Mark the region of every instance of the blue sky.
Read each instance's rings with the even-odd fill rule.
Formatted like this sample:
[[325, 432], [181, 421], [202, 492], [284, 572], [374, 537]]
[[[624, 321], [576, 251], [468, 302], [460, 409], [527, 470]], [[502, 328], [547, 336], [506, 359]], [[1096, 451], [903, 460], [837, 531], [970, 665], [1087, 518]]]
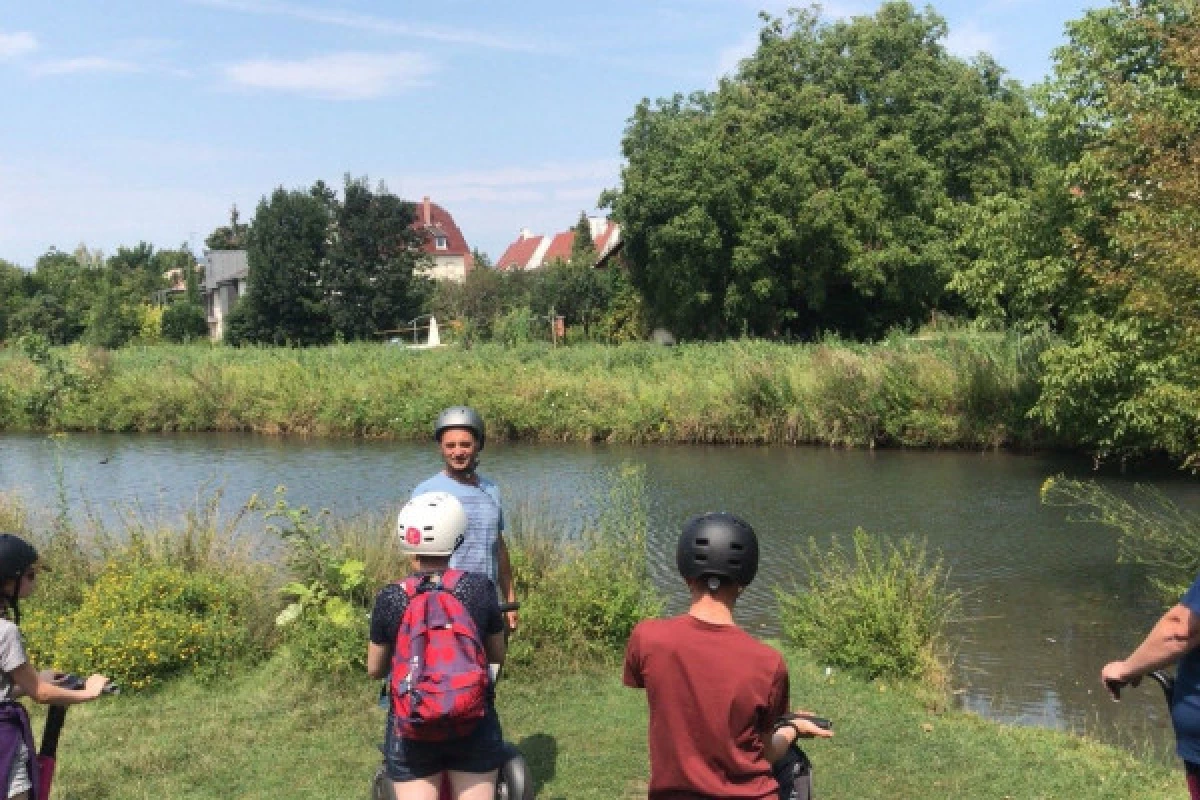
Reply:
[[[469, 241], [496, 259], [522, 226], [547, 234], [568, 227], [619, 179], [621, 131], [638, 100], [709, 88], [754, 47], [760, 8], [779, 14], [792, 3], [757, 0], [613, 0], [606, 3], [466, 0], [402, 3], [377, 0], [56, 0], [0, 3], [0, 257], [29, 267], [51, 244], [69, 251], [81, 242], [110, 254], [119, 245], [145, 240], [166, 248], [189, 240], [198, 248], [235, 202], [248, 218], [260, 198], [276, 186], [307, 186], [319, 178], [340, 186], [343, 174], [365, 175], [410, 200], [429, 195], [452, 213]], [[1035, 82], [1049, 72], [1051, 50], [1063, 42], [1063, 24], [1104, 0], [941, 0], [932, 4], [949, 22], [948, 48], [963, 56], [986, 50], [1023, 83]], [[876, 2], [837, 0], [823, 4], [828, 18], [870, 13]]]

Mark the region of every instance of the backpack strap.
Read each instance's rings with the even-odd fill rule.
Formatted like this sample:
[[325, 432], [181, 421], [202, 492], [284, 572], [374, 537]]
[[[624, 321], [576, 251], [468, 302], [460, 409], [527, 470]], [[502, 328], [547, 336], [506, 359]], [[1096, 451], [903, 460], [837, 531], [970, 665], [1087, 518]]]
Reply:
[[442, 573], [441, 580], [441, 587], [450, 592], [455, 588], [466, 573], [462, 570], [452, 569], [447, 569]]

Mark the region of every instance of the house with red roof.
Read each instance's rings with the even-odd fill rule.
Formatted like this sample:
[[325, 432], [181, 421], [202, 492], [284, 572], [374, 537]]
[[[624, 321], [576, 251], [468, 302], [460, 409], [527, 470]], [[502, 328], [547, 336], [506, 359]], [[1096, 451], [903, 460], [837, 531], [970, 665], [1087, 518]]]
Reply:
[[416, 205], [416, 220], [412, 226], [426, 235], [422, 249], [432, 259], [433, 265], [425, 272], [429, 277], [439, 280], [450, 280], [462, 283], [473, 267], [473, 256], [464, 236], [451, 215], [439, 205], [431, 202], [429, 196], [425, 196], [420, 204]]
[[[573, 228], [548, 236], [534, 234], [528, 229], [521, 229], [517, 239], [508, 246], [495, 265], [499, 270], [518, 270], [537, 269], [556, 260], [566, 261], [570, 258], [574, 236]], [[587, 217], [597, 257], [596, 265], [602, 265], [620, 243], [620, 229], [618, 224], [605, 217]]]

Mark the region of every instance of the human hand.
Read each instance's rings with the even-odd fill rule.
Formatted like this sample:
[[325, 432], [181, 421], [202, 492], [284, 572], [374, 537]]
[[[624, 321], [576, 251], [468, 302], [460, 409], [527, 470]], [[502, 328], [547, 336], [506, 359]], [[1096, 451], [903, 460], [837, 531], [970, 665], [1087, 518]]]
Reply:
[[1105, 665], [1101, 673], [1101, 681], [1114, 701], [1120, 701], [1120, 691], [1127, 685], [1135, 687], [1140, 683], [1141, 676], [1130, 676], [1124, 661], [1114, 661]]
[[94, 699], [100, 696], [105, 688], [110, 682], [106, 676], [99, 674], [93, 674], [86, 679], [85, 684], [84, 691], [88, 693], [90, 699]]
[[518, 612], [515, 610], [505, 612], [506, 624], [510, 633], [515, 632], [518, 627]]
[[831, 728], [821, 726], [816, 723], [811, 715], [806, 716], [798, 713], [797, 716], [790, 720], [789, 724], [795, 727], [799, 737], [812, 738], [832, 738], [834, 734]]

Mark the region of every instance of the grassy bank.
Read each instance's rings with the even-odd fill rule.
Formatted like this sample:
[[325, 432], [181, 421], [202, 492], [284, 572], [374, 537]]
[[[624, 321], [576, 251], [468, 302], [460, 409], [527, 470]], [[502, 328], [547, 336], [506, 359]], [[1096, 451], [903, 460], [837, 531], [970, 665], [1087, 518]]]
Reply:
[[306, 349], [235, 349], [203, 345], [136, 348], [108, 351], [68, 348], [29, 357], [12, 349], [0, 354], [0, 429], [92, 431], [246, 431], [269, 434], [423, 439], [440, 408], [466, 402], [483, 411], [493, 437], [553, 441], [788, 443], [962, 447], [1033, 446], [1046, 443], [1045, 434], [1025, 417], [1037, 394], [1038, 356], [1045, 342], [991, 334], [936, 334], [918, 338], [898, 336], [873, 346], [845, 344], [786, 345], [751, 340], [661, 348], [649, 344], [503, 347], [494, 345], [417, 352], [394, 346], [359, 344]]
[[[363, 797], [376, 763], [384, 715], [373, 706], [375, 686], [364, 680], [340, 683], [304, 677], [275, 661], [211, 687], [185, 679], [152, 694], [111, 699], [72, 711], [60, 759], [58, 799], [173, 798], [178, 800]], [[837, 737], [806, 747], [815, 764], [816, 787], [823, 798], [939, 798], [1167, 798], [1180, 796], [1183, 776], [1166, 766], [1142, 762], [1114, 748], [1053, 731], [997, 725], [960, 712], [932, 713], [911, 693], [835, 676], [832, 680], [800, 657], [792, 653], [793, 700], [835, 718]], [[646, 763], [644, 695], [621, 687], [616, 669], [595, 673], [546, 674], [535, 682], [502, 681], [498, 701], [507, 738], [520, 745], [534, 773], [540, 799], [582, 800], [645, 797]]]

